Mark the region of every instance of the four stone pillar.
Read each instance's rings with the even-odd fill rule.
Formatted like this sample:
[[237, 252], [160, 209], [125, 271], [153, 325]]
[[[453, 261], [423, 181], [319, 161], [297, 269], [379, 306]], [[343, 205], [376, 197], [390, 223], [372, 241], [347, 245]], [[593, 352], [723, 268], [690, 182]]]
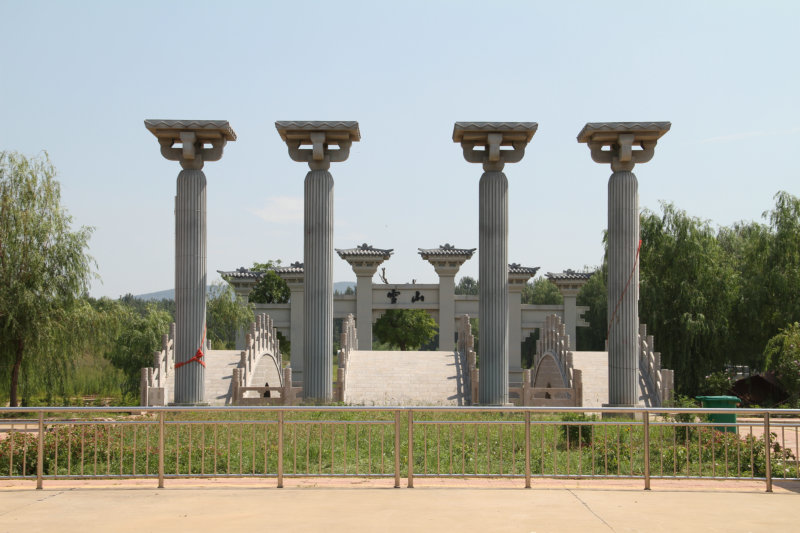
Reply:
[[[220, 159], [227, 141], [237, 139], [227, 121], [202, 121], [146, 120], [145, 125], [159, 140], [162, 155], [168, 160], [179, 161], [183, 169], [177, 178], [177, 194], [175, 200], [175, 232], [176, 240], [175, 273], [176, 330], [175, 345], [175, 380], [174, 405], [196, 405], [204, 402], [204, 380], [206, 340], [206, 288], [207, 284], [206, 225], [206, 179], [202, 170], [205, 161], [215, 161]], [[172, 148], [175, 143], [181, 144], [181, 148]]]
[[335, 249], [339, 256], [350, 264], [357, 278], [356, 295], [356, 324], [358, 335], [358, 350], [367, 351], [372, 349], [372, 279], [378, 268], [384, 261], [388, 260], [393, 253], [393, 249], [379, 249], [365, 243], [355, 248], [347, 249]]
[[609, 407], [629, 407], [637, 405], [639, 399], [638, 376], [639, 369], [638, 354], [638, 326], [639, 259], [640, 245], [638, 199], [638, 183], [632, 171], [635, 164], [647, 162], [652, 158], [657, 140], [670, 129], [670, 122], [648, 123], [587, 123], [578, 136], [578, 142], [588, 143], [593, 161], [600, 163], [610, 163], [613, 171], [608, 184], [608, 307]]
[[[479, 184], [479, 307], [480, 369], [479, 396], [483, 405], [504, 405], [508, 403], [509, 362], [508, 356], [508, 182], [503, 170], [504, 164], [517, 162], [522, 159], [526, 147], [538, 127], [537, 123], [473, 123], [462, 122], [454, 124], [453, 141], [462, 144], [463, 154], [468, 162], [483, 164], [484, 171]], [[501, 150], [502, 146], [511, 146], [511, 150]]]
[[[333, 332], [333, 281], [332, 277], [333, 245], [333, 178], [328, 171], [331, 162], [339, 162], [347, 160], [352, 142], [361, 140], [357, 122], [323, 122], [285, 121], [275, 123], [281, 137], [287, 144], [290, 157], [295, 161], [308, 163], [310, 168], [305, 180], [304, 225], [304, 263], [305, 273], [304, 296], [304, 327], [303, 380], [304, 398], [313, 401], [330, 401], [332, 396]], [[339, 145], [337, 150], [329, 149], [332, 144]], [[300, 149], [304, 145], [311, 149]]]

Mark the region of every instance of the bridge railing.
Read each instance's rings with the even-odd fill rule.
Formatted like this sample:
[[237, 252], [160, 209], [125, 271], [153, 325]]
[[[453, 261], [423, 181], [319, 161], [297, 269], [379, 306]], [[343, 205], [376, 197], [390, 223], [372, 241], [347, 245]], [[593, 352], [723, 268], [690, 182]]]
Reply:
[[170, 325], [168, 333], [162, 336], [162, 345], [160, 350], [154, 352], [153, 357], [154, 363], [153, 367], [146, 367], [141, 369], [140, 388], [140, 402], [142, 406], [155, 405], [165, 405], [168, 393], [167, 388], [167, 380], [170, 374], [174, 372], [175, 358], [175, 337], [176, 325], [173, 321]]
[[347, 318], [343, 321], [342, 332], [340, 338], [340, 349], [338, 353], [338, 358], [337, 381], [334, 386], [336, 399], [340, 402], [344, 402], [348, 367], [351, 352], [357, 349], [358, 344], [357, 331], [355, 324], [355, 319], [352, 314], [348, 314]]
[[[760, 409], [461, 407], [211, 407], [101, 408], [0, 408], [0, 480], [31, 480], [40, 489], [49, 480], [151, 479], [161, 488], [169, 478], [272, 478], [280, 488], [288, 477], [392, 477], [397, 488], [403, 478], [411, 488], [417, 479], [430, 477], [471, 478], [487, 477], [516, 479], [529, 488], [537, 478], [592, 479], [640, 479], [647, 490], [657, 480], [761, 480], [769, 493], [775, 481], [800, 480], [797, 442], [800, 435], [800, 410]], [[738, 422], [720, 420], [721, 415], [738, 415]]]

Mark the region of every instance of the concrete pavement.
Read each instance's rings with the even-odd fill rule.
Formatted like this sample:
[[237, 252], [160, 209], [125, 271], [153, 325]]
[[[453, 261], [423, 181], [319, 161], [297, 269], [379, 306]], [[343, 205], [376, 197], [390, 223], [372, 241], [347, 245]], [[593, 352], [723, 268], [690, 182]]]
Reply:
[[159, 531], [302, 531], [348, 532], [403, 531], [516, 532], [580, 531], [653, 532], [694, 531], [712, 532], [789, 531], [800, 529], [800, 483], [777, 483], [773, 494], [764, 493], [763, 482], [691, 482], [653, 481], [653, 491], [643, 491], [639, 482], [608, 480], [534, 480], [534, 489], [520, 489], [520, 480], [415, 480], [417, 489], [392, 489], [392, 480], [285, 479], [285, 489], [276, 489], [273, 480], [167, 480], [167, 489], [154, 489], [152, 480], [106, 482], [48, 481], [44, 490], [36, 491], [32, 482], [3, 482], [0, 486], [0, 532], [14, 532]]

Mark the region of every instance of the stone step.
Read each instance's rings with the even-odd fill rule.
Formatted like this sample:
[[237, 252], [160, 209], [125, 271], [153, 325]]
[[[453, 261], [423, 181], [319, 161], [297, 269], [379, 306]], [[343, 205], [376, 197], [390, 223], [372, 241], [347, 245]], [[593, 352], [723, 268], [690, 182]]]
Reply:
[[357, 405], [465, 405], [465, 395], [463, 378], [464, 360], [454, 352], [438, 351], [405, 352], [399, 351], [353, 351], [350, 356], [345, 394], [345, 403]]

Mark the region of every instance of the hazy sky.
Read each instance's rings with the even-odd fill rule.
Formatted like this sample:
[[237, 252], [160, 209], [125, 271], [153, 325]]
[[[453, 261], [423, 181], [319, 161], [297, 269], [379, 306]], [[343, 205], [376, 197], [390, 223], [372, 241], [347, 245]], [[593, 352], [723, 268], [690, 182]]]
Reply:
[[[350, 247], [363, 242], [396, 250], [385, 266], [389, 282], [437, 282], [433, 267], [419, 258], [416, 248], [451, 243], [464, 248], [478, 246], [478, 165], [467, 163], [451, 138], [454, 121], [537, 121], [540, 126], [521, 163], [508, 165], [510, 221], [509, 260], [547, 272], [600, 264], [610, 168], [592, 162], [587, 147], [576, 142], [577, 133], [587, 121], [672, 121], [672, 130], [659, 142], [652, 162], [637, 166], [641, 208], [657, 209], [661, 199], [717, 224], [759, 219], [779, 189], [798, 195], [800, 171], [800, 2], [671, 1], [667, 2], [435, 2], [330, 1], [320, 2], [49, 2], [0, 0], [0, 149], [34, 155], [46, 149], [58, 169], [64, 204], [78, 224], [96, 227], [90, 246], [101, 279], [92, 284], [93, 296], [151, 292], [174, 286], [174, 193], [179, 164], [162, 159], [156, 139], [142, 126], [145, 118], [229, 120], [240, 139], [228, 145], [221, 161], [208, 163], [208, 280], [218, 279], [216, 272], [271, 259], [303, 260], [302, 194], [307, 165], [292, 162], [274, 127], [275, 120], [358, 120], [363, 140], [353, 145], [349, 160], [330, 167], [335, 180], [335, 247]], [[336, 257], [334, 280], [356, 279], [348, 264]], [[477, 255], [459, 273], [477, 277]]]

